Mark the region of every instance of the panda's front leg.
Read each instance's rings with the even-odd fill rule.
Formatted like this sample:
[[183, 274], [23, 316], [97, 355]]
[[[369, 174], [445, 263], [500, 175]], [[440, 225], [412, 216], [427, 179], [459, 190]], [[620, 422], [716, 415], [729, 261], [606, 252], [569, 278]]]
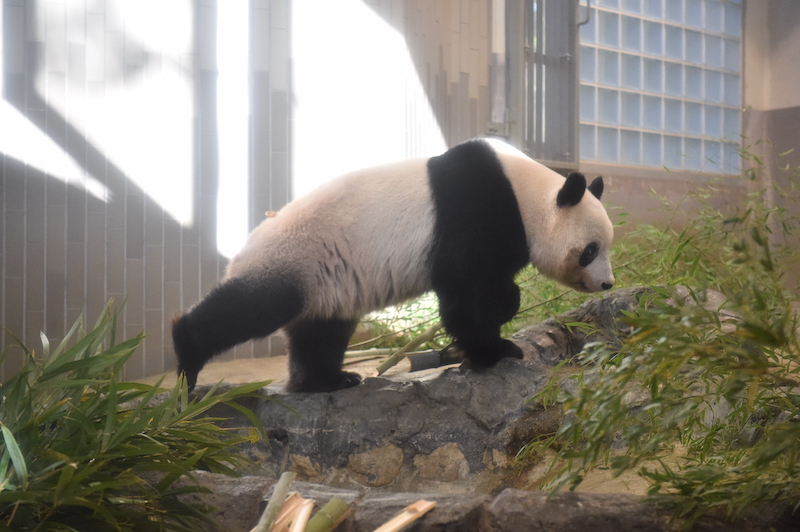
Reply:
[[440, 316], [449, 334], [453, 336], [459, 349], [464, 353], [465, 360], [464, 367], [481, 370], [491, 367], [503, 358], [524, 358], [521, 349], [514, 343], [501, 337], [501, 326], [512, 318], [517, 312], [520, 302], [520, 292], [512, 278], [502, 283], [485, 284], [473, 283], [469, 286], [463, 286], [456, 290], [447, 290], [437, 291], [440, 304]]
[[285, 328], [289, 341], [289, 379], [286, 389], [293, 392], [329, 392], [357, 385], [361, 379], [358, 374], [341, 370], [345, 351], [359, 320], [332, 318], [328, 319], [316, 318], [306, 318], [295, 321]]

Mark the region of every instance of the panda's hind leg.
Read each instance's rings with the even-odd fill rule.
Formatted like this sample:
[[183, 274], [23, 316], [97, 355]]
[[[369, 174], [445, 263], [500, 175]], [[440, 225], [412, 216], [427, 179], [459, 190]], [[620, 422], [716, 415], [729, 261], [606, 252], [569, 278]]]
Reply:
[[361, 380], [358, 374], [342, 371], [345, 350], [358, 322], [354, 320], [334, 318], [325, 319], [317, 318], [305, 318], [294, 322], [285, 328], [289, 341], [289, 381], [286, 387], [291, 392], [328, 392], [351, 387], [357, 385]]

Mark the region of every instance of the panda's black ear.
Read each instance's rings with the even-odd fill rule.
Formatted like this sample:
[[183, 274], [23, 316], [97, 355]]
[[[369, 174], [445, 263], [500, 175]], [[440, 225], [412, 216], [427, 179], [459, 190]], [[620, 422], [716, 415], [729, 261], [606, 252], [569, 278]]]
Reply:
[[589, 184], [588, 189], [598, 200], [601, 198], [604, 188], [603, 180], [602, 176], [598, 176]]
[[557, 195], [557, 203], [558, 207], [572, 206], [576, 205], [581, 201], [586, 189], [586, 180], [583, 174], [576, 172], [568, 174], [564, 185]]

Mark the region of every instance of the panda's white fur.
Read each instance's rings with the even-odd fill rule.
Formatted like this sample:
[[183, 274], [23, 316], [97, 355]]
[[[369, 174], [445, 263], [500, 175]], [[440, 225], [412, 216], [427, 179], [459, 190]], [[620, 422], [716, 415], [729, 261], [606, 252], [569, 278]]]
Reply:
[[[614, 285], [614, 279], [610, 259], [608, 255], [613, 238], [613, 227], [601, 202], [592, 194], [585, 194], [578, 204], [569, 208], [557, 207], [556, 196], [564, 184], [565, 178], [541, 164], [506, 143], [491, 138], [489, 143], [500, 156], [501, 161], [514, 190], [527, 235], [531, 261], [540, 272], [574, 289], [584, 292], [602, 291], [604, 285]], [[586, 243], [595, 241], [600, 244], [598, 257], [586, 268], [575, 268], [574, 255], [583, 251]]]
[[587, 187], [585, 178], [577, 173], [566, 179], [501, 141], [473, 139], [432, 159], [415, 159], [346, 174], [293, 201], [254, 230], [240, 253], [232, 259], [221, 284], [192, 309], [174, 321], [173, 336], [180, 369], [193, 387], [198, 372], [211, 357], [240, 342], [269, 334], [285, 326], [290, 344], [290, 389], [301, 391], [327, 391], [356, 385], [358, 378], [341, 370], [342, 356], [349, 337], [361, 315], [435, 289], [439, 296], [443, 321], [475, 368], [488, 367], [504, 356], [521, 357], [518, 347], [499, 337], [500, 326], [514, 315], [519, 305], [519, 291], [513, 281], [514, 274], [530, 260], [544, 274], [580, 291], [598, 291], [612, 287], [614, 280], [608, 254], [613, 236], [612, 224], [599, 200], [603, 188], [600, 178]]
[[302, 285], [308, 289], [304, 314], [316, 317], [360, 317], [367, 313], [430, 291], [430, 277], [425, 261], [431, 246], [434, 216], [425, 166], [427, 159], [414, 159], [403, 162], [354, 172], [338, 177], [286, 206], [273, 218], [268, 218], [253, 231], [241, 252], [231, 260], [225, 278], [278, 268], [291, 268], [303, 278]]

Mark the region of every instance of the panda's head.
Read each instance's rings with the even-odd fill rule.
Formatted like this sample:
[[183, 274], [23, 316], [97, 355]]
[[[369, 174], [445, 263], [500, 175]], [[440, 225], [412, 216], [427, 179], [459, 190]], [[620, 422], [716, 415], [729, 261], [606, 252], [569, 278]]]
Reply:
[[613, 227], [604, 208], [600, 202], [603, 190], [602, 177], [598, 177], [588, 185], [584, 176], [576, 172], [569, 175], [552, 198], [548, 216], [547, 233], [543, 238], [539, 238], [531, 251], [533, 261], [541, 272], [578, 291], [593, 292], [610, 289], [615, 282], [609, 257], [609, 252], [613, 237]]

